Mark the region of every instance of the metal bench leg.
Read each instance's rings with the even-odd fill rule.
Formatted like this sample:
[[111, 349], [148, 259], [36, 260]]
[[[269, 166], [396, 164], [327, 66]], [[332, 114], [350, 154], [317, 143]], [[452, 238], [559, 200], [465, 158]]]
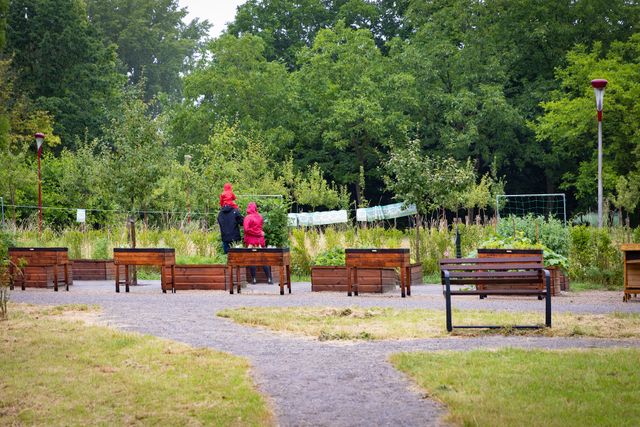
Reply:
[[449, 272], [445, 270], [443, 272], [445, 280], [445, 291], [446, 313], [446, 327], [448, 332], [452, 332], [453, 327], [452, 326], [452, 319], [451, 300], [450, 277]]
[[545, 275], [546, 287], [546, 292], [545, 315], [545, 322], [546, 326], [550, 328], [552, 326], [551, 311], [551, 295], [550, 278], [550, 274], [548, 270], [544, 270]]

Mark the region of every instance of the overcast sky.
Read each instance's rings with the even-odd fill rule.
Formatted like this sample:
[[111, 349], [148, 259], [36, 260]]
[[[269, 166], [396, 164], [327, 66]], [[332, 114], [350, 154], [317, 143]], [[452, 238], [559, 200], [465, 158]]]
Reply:
[[195, 18], [206, 19], [214, 26], [210, 31], [210, 35], [214, 37], [219, 35], [226, 27], [226, 23], [230, 22], [234, 18], [237, 6], [245, 2], [247, 0], [179, 0], [180, 7], [186, 7], [189, 13], [186, 18], [187, 22]]

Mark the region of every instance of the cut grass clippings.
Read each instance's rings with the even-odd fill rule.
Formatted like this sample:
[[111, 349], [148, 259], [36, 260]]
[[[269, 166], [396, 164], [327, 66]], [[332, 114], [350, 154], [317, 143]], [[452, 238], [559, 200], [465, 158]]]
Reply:
[[248, 374], [249, 365], [245, 359], [207, 349], [197, 348], [149, 336], [121, 332], [100, 326], [87, 326], [84, 322], [65, 320], [65, 315], [80, 311], [89, 311], [90, 307], [77, 305], [71, 306], [42, 307], [11, 304], [8, 321], [0, 322], [0, 425], [205, 425], [272, 425], [274, 421], [265, 401], [255, 389]]
[[[339, 308], [305, 307], [272, 308], [262, 307], [240, 307], [242, 308], [220, 310], [218, 316], [228, 318], [240, 324], [261, 327], [276, 331], [287, 332], [313, 337], [322, 340], [370, 340], [436, 338], [450, 336], [445, 330], [445, 313], [441, 310], [376, 308]], [[457, 310], [453, 309], [454, 324], [463, 325], [504, 325], [504, 328], [495, 330], [478, 329], [454, 330], [453, 336], [476, 336], [490, 334], [566, 337], [580, 336], [602, 338], [640, 338], [640, 313], [584, 314], [558, 313], [552, 316], [552, 328], [528, 330], [517, 330], [509, 327], [518, 324], [544, 324], [544, 313], [467, 310]]]
[[418, 353], [404, 353], [391, 356], [391, 362], [400, 370], [408, 375], [433, 397], [445, 403], [450, 413], [446, 421], [459, 425], [488, 426], [636, 426], [640, 424], [640, 372], [638, 365], [640, 349], [564, 350], [560, 351], [504, 349], [497, 351], [486, 351]]

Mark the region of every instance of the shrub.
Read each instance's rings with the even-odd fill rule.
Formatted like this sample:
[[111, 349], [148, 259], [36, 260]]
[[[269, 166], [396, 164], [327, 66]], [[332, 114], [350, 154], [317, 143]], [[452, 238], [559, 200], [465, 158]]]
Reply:
[[531, 214], [523, 217], [510, 216], [499, 221], [497, 228], [497, 234], [503, 237], [513, 237], [516, 233], [521, 232], [523, 236], [535, 243], [540, 243], [557, 253], [565, 256], [569, 256], [570, 238], [570, 231], [561, 221], [551, 217], [547, 218], [540, 216], [534, 216]]
[[340, 247], [334, 247], [330, 249], [321, 253], [313, 259], [313, 266], [345, 266], [345, 249]]
[[602, 286], [611, 289], [617, 289], [621, 287], [623, 282], [623, 265], [622, 254], [614, 244], [607, 229], [601, 229], [584, 226], [573, 226], [571, 230], [570, 263], [569, 273], [572, 279]]

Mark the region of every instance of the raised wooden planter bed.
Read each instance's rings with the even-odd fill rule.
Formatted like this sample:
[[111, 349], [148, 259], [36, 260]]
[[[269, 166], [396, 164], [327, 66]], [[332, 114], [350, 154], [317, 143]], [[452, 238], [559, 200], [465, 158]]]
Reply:
[[77, 280], [113, 280], [115, 277], [115, 268], [113, 259], [98, 260], [76, 259], [72, 261], [72, 265], [73, 277]]
[[[226, 264], [210, 264], [190, 265], [175, 265], [175, 286], [176, 290], [227, 290], [230, 282]], [[246, 275], [244, 269], [239, 269], [236, 273], [237, 275], [239, 270], [239, 276], [233, 278], [235, 283], [239, 281], [246, 286]], [[166, 267], [166, 274], [170, 273], [170, 267]]]
[[19, 266], [24, 263], [22, 267], [17, 268], [11, 267], [10, 274], [12, 278], [12, 283], [10, 287], [19, 286], [23, 289], [27, 287], [40, 288], [44, 288], [53, 287], [56, 292], [60, 283], [65, 284], [66, 291], [73, 282], [72, 270], [69, 266], [68, 253], [68, 248], [14, 248], [7, 249], [9, 256], [14, 265]]
[[[357, 270], [357, 276], [360, 292], [369, 293], [382, 293], [394, 290], [400, 283], [400, 279], [397, 271], [393, 268], [379, 268], [363, 269], [361, 268]], [[312, 292], [321, 292], [326, 291], [347, 292], [347, 269], [343, 266], [314, 266], [311, 271]], [[422, 268], [421, 264], [411, 264], [411, 285], [415, 285], [422, 284]]]

